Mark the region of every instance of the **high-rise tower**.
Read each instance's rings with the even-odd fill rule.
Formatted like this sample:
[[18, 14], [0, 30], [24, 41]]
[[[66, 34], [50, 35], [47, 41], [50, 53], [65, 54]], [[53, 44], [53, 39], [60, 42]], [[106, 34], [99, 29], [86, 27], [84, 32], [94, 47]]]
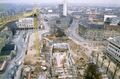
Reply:
[[62, 4], [59, 4], [59, 10], [60, 16], [67, 16], [67, 4], [66, 0], [64, 0]]
[[66, 0], [64, 0], [63, 5], [63, 16], [67, 16], [67, 4]]

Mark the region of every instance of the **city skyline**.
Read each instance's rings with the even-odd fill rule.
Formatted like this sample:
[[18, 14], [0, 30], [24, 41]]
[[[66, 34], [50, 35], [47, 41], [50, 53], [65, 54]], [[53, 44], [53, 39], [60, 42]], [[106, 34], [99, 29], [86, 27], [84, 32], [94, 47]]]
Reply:
[[[37, 4], [44, 3], [60, 3], [64, 1], [62, 0], [1, 0], [0, 3], [19, 3], [32, 4], [39, 3]], [[98, 1], [94, 0], [75, 0], [77, 1], [71, 0], [67, 0], [68, 3], [79, 3], [92, 4], [120, 4], [120, 0], [113, 0], [115, 1], [111, 0], [96, 0]]]
[[112, 79], [120, 79], [120, 0], [62, 0], [0, 0], [0, 79]]

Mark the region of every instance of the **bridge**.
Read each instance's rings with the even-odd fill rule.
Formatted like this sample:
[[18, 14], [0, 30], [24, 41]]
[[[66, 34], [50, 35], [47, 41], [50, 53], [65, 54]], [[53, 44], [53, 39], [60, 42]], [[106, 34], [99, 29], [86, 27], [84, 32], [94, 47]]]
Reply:
[[35, 14], [36, 14], [36, 10], [33, 10], [29, 12], [24, 12], [17, 14], [13, 16], [9, 16], [2, 18], [0, 18], [0, 31], [2, 31], [6, 26], [5, 25], [11, 22], [13, 22], [19, 19], [19, 18], [23, 18], [31, 16]]

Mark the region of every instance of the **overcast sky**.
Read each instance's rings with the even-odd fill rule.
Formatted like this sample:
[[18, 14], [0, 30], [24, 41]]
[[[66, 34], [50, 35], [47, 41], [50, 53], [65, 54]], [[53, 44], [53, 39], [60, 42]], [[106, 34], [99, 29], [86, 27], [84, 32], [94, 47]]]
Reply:
[[[57, 3], [55, 2], [59, 3], [63, 1], [64, 0], [0, 0], [0, 3], [26, 3], [30, 4], [33, 3], [31, 4], [40, 3]], [[74, 3], [98, 3], [111, 4], [120, 4], [120, 0], [67, 0], [67, 2]]]

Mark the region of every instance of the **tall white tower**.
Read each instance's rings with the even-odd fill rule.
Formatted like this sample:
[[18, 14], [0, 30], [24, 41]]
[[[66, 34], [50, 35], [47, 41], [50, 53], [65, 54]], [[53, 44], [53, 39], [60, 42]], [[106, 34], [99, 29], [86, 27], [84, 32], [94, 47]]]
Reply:
[[63, 3], [63, 16], [67, 16], [67, 4], [66, 0], [64, 0]]

